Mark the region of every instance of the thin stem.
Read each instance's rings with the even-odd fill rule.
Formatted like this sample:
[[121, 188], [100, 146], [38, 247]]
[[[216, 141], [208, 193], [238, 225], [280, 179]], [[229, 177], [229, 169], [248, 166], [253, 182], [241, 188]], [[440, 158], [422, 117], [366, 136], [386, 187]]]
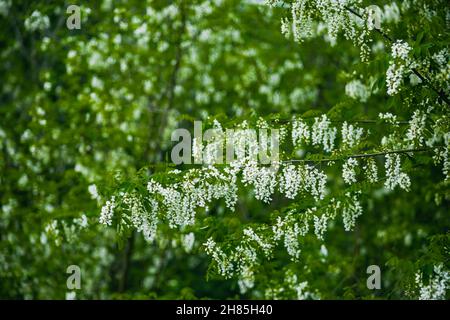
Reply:
[[[362, 154], [356, 154], [348, 155], [337, 158], [327, 158], [315, 160], [313, 159], [300, 159], [280, 160], [279, 163], [322, 163], [340, 161], [351, 158], [371, 158], [379, 156], [387, 155], [392, 154], [400, 154], [413, 153], [426, 152], [431, 151], [437, 148], [443, 148], [446, 146], [435, 146], [429, 148], [407, 149], [393, 150], [381, 152], [377, 152]], [[156, 167], [165, 168], [169, 167], [173, 169], [177, 167], [172, 163], [162, 162], [164, 163], [158, 162], [160, 163], [154, 163], [147, 165], [150, 167]], [[210, 164], [183, 164], [186, 166], [191, 166], [195, 167], [208, 165]], [[224, 167], [229, 165], [229, 163], [223, 163], [221, 164], [214, 164], [214, 166], [219, 167]]]
[[[425, 152], [433, 150], [435, 148], [421, 148], [417, 149], [404, 149], [381, 152], [362, 154], [357, 154], [345, 156], [341, 158], [329, 158], [317, 160], [297, 159], [287, 160], [281, 161], [284, 163], [298, 163], [302, 162], [305, 163], [309, 163], [316, 162], [314, 163], [323, 162], [330, 162], [337, 161], [345, 159], [354, 158], [367, 158], [386, 155], [393, 154], [415, 153], [418, 152]], [[438, 149], [441, 146], [437, 146]]]
[[[409, 124], [409, 121], [395, 121], [395, 123], [384, 122], [380, 122], [380, 120], [366, 119], [362, 120], [328, 120], [332, 123], [341, 123], [345, 122], [350, 123], [371, 124], [392, 125], [405, 125]], [[277, 119], [271, 121], [275, 122], [284, 123], [288, 123], [294, 121], [294, 119]], [[309, 118], [305, 118], [303, 119], [307, 119]]]

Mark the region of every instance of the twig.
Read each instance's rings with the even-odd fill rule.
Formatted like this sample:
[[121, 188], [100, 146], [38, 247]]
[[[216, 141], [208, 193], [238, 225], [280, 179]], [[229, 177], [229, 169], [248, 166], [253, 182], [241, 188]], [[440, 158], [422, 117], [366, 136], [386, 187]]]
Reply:
[[[385, 122], [380, 122], [380, 120], [366, 119], [368, 120], [328, 120], [332, 123], [341, 123], [345, 122], [350, 123], [369, 124], [373, 124], [392, 125], [390, 124], [399, 125], [405, 125], [409, 124], [409, 121], [395, 121], [395, 123]], [[272, 122], [287, 123], [294, 121], [294, 119], [273, 119]], [[307, 119], [309, 118], [305, 118], [303, 119]]]
[[409, 149], [393, 150], [389, 151], [372, 153], [348, 155], [341, 158], [329, 158], [316, 160], [300, 159], [294, 159], [281, 161], [281, 162], [286, 163], [297, 163], [304, 162], [302, 163], [323, 162], [331, 162], [352, 158], [367, 158], [386, 155], [393, 154], [399, 154], [419, 152], [425, 152], [433, 150], [435, 148], [421, 148], [417, 149]]

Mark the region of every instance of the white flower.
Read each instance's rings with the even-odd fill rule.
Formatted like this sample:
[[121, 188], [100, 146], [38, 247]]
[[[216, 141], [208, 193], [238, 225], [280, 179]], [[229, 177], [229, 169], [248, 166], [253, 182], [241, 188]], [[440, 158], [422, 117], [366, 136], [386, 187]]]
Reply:
[[278, 167], [258, 167], [255, 161], [250, 161], [244, 168], [242, 174], [242, 182], [246, 185], [250, 184], [254, 186], [255, 190], [255, 198], [264, 202], [269, 203], [272, 199], [272, 194], [274, 193], [277, 182], [276, 175]]
[[288, 18], [282, 18], [281, 21], [281, 32], [284, 36], [288, 38], [290, 36], [292, 28], [291, 24]]
[[82, 228], [84, 228], [88, 226], [88, 222], [87, 218], [85, 214], [81, 214], [83, 215], [79, 218], [74, 220], [76, 224], [77, 224]]
[[112, 219], [115, 207], [115, 196], [112, 196], [110, 200], [106, 201], [105, 205], [103, 206], [101, 210], [101, 214], [99, 220], [100, 223], [103, 224], [107, 225], [111, 225], [112, 221]]
[[386, 73], [387, 91], [388, 95], [394, 95], [400, 92], [404, 74], [405, 72], [405, 66], [402, 65], [398, 66], [394, 65], [396, 64], [391, 64], [388, 69]]
[[351, 148], [358, 144], [364, 132], [363, 128], [354, 127], [353, 125], [348, 125], [347, 122], [344, 122], [341, 131], [343, 143], [346, 147]]
[[[305, 290], [308, 286], [308, 282], [304, 281], [299, 283], [297, 275], [292, 270], [288, 270], [286, 273], [285, 282], [287, 285], [287, 287], [294, 291], [296, 294], [296, 298], [299, 300], [304, 300], [311, 296], [311, 294], [309, 291]], [[280, 289], [283, 290], [284, 288]]]
[[366, 176], [369, 182], [374, 183], [376, 183], [378, 180], [378, 168], [374, 159], [373, 158], [369, 158], [367, 161], [366, 165], [363, 168], [366, 174]]
[[216, 246], [216, 242], [210, 237], [204, 244], [204, 245], [206, 248], [206, 250], [210, 252], [214, 250]]
[[328, 217], [329, 219], [328, 215], [324, 214], [320, 217], [319, 218], [316, 214], [314, 217], [314, 230], [315, 234], [319, 240], [323, 240], [323, 237], [324, 233], [327, 229]]
[[300, 173], [294, 165], [288, 165], [282, 168], [282, 172], [280, 176], [280, 183], [279, 181], [280, 192], [284, 193], [286, 197], [290, 199], [294, 199], [298, 193], [300, 189], [302, 181], [302, 178]]
[[225, 254], [222, 250], [222, 249], [218, 247], [215, 241], [211, 238], [210, 237], [204, 245], [206, 249], [207, 254], [211, 255], [214, 261], [217, 263], [219, 274], [227, 278], [231, 277], [233, 273], [233, 265]]
[[347, 232], [348, 231], [352, 230], [355, 226], [356, 218], [362, 215], [362, 207], [356, 195], [351, 196], [351, 194], [349, 193], [345, 193], [349, 200], [346, 206], [344, 206], [343, 211], [343, 218], [344, 228]]
[[393, 113], [379, 113], [378, 117], [380, 118], [378, 119], [387, 120], [385, 121], [392, 124], [396, 124], [397, 122], [397, 116], [392, 114]]
[[386, 180], [384, 185], [386, 189], [390, 190], [394, 190], [397, 185], [402, 189], [408, 191], [410, 187], [411, 183], [409, 176], [405, 173], [401, 171], [400, 156], [397, 154], [392, 155], [390, 154], [385, 155], [386, 160], [385, 164], [386, 172]]
[[238, 281], [238, 285], [241, 293], [242, 294], [246, 293], [249, 289], [253, 288], [255, 279], [254, 274], [254, 273], [249, 266], [246, 265], [241, 268], [240, 277]]
[[279, 241], [282, 237], [284, 233], [283, 227], [284, 229], [285, 222], [281, 217], [277, 217], [277, 222], [276, 224], [272, 226], [272, 231], [274, 236], [274, 240], [277, 241]]
[[315, 121], [312, 128], [312, 132], [311, 136], [313, 145], [317, 145], [322, 144], [324, 151], [329, 152], [333, 151], [334, 145], [334, 141], [336, 137], [337, 129], [333, 127], [329, 127], [331, 123], [325, 114], [320, 117], [315, 118]]
[[414, 146], [415, 142], [417, 142], [419, 146], [424, 144], [424, 136], [426, 120], [427, 116], [426, 115], [423, 111], [417, 110], [416, 110], [413, 115], [409, 123], [408, 131], [407, 131], [405, 139], [408, 142], [410, 142], [409, 146], [412, 147]]
[[292, 21], [292, 25], [293, 33], [295, 41], [301, 42], [301, 41], [312, 36], [312, 20], [310, 16], [305, 12], [305, 0], [296, 0], [292, 5], [291, 9]]
[[328, 255], [328, 251], [325, 245], [323, 244], [322, 244], [320, 249], [320, 253], [322, 256], [327, 257]]
[[356, 177], [355, 168], [358, 164], [357, 160], [353, 158], [349, 158], [344, 164], [343, 167], [343, 171], [342, 176], [345, 183], [350, 184], [357, 182]]
[[443, 264], [438, 265], [434, 266], [434, 273], [430, 279], [429, 278], [428, 284], [425, 284], [422, 279], [423, 278], [421, 273], [417, 272], [415, 278], [416, 285], [418, 286], [419, 292], [419, 300], [446, 300], [446, 291], [450, 286], [450, 273], [443, 269]]
[[445, 177], [445, 181], [450, 180], [450, 169], [449, 152], [449, 147], [447, 146], [442, 154], [443, 156], [443, 173]]
[[445, 48], [432, 56], [433, 60], [442, 68], [446, 66], [449, 58], [449, 52], [447, 48]]
[[99, 78], [95, 76], [94, 76], [91, 81], [91, 85], [92, 87], [97, 89], [102, 90], [104, 86], [103, 81]]
[[370, 89], [366, 86], [359, 80], [352, 80], [352, 81], [346, 84], [345, 89], [346, 94], [350, 97], [361, 102], [367, 102], [367, 101], [371, 94]]
[[158, 201], [157, 203], [151, 196], [148, 200], [150, 209], [150, 212], [148, 212], [144, 205], [141, 197], [136, 193], [131, 194], [127, 193], [123, 195], [123, 203], [127, 206], [127, 210], [129, 214], [129, 219], [134, 227], [135, 227], [137, 232], [142, 232], [144, 239], [148, 242], [152, 242], [156, 236], [157, 226], [159, 221], [157, 215], [159, 207]]
[[190, 232], [190, 233], [183, 236], [182, 239], [182, 243], [184, 248], [188, 253], [192, 250], [195, 240], [195, 236], [193, 232]]
[[257, 235], [251, 227], [246, 227], [243, 232], [245, 236], [254, 241], [261, 247], [264, 252], [266, 256], [270, 256], [272, 249], [272, 245], [268, 242], [264, 241], [259, 235]]
[[297, 214], [293, 211], [290, 211], [283, 219], [280, 217], [277, 218], [277, 222], [272, 226], [273, 238], [274, 241], [280, 241], [284, 236], [284, 245], [288, 253], [291, 257], [291, 261], [297, 261], [300, 256], [301, 251], [300, 244], [298, 240], [298, 236], [305, 236], [309, 230], [308, 219], [307, 217], [316, 209], [309, 209], [309, 210], [301, 215], [304, 217], [301, 227], [295, 220], [294, 215]]
[[296, 223], [291, 226], [286, 228], [284, 232], [284, 245], [288, 253], [291, 257], [292, 262], [293, 261], [297, 261], [299, 259], [301, 251], [299, 247], [299, 243], [298, 236], [300, 234], [298, 224]]
[[26, 19], [24, 23], [25, 24], [25, 28], [29, 31], [44, 30], [50, 27], [50, 21], [48, 17], [44, 15], [40, 12], [36, 10], [31, 14], [31, 16]]
[[297, 147], [301, 146], [302, 143], [308, 143], [310, 138], [310, 133], [308, 125], [302, 121], [298, 119], [294, 119], [292, 123], [292, 141], [293, 145]]
[[305, 183], [304, 190], [305, 192], [309, 192], [314, 198], [317, 201], [321, 200], [324, 198], [326, 190], [326, 185], [327, 177], [325, 173], [312, 166], [302, 166], [298, 168], [300, 170]]
[[400, 92], [404, 76], [407, 75], [407, 68], [412, 62], [409, 56], [410, 52], [412, 49], [409, 44], [401, 40], [398, 40], [391, 46], [393, 61], [391, 61], [388, 69], [386, 73], [387, 91], [388, 95], [394, 95]]
[[90, 186], [89, 184], [88, 190], [90, 194], [92, 199], [98, 199], [99, 197], [98, 191], [96, 186], [95, 184], [91, 184]]
[[395, 58], [402, 59], [400, 60], [408, 61], [409, 59], [409, 54], [412, 49], [409, 45], [409, 44], [401, 40], [397, 40], [392, 46], [391, 51], [392, 49], [392, 56]]

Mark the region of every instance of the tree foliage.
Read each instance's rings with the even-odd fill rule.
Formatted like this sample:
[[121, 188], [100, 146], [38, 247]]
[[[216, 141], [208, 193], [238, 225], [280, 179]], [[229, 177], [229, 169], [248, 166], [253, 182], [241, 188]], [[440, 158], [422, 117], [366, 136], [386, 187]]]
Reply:
[[[0, 1], [0, 52], [3, 62], [0, 67], [0, 134], [2, 151], [0, 158], [0, 298], [100, 298], [165, 299], [170, 298], [357, 299], [446, 299], [449, 282], [449, 152], [450, 130], [449, 72], [450, 8], [444, 0], [375, 1], [351, 0], [277, 1], [211, 0], [95, 1], [81, 5], [81, 30], [66, 29], [66, 5], [58, 1]], [[183, 127], [193, 132], [195, 119], [219, 134], [215, 144], [223, 148], [227, 129], [235, 129], [234, 146], [239, 156], [234, 162], [221, 164], [172, 164], [172, 131]], [[245, 129], [279, 130], [279, 158], [266, 165], [254, 162], [244, 147], [258, 151], [262, 143], [247, 136]], [[70, 291], [66, 286], [67, 266], [78, 265], [82, 271], [81, 290]], [[381, 268], [381, 290], [370, 290], [366, 284], [368, 266], [377, 265]], [[193, 154], [214, 144], [192, 141]]]

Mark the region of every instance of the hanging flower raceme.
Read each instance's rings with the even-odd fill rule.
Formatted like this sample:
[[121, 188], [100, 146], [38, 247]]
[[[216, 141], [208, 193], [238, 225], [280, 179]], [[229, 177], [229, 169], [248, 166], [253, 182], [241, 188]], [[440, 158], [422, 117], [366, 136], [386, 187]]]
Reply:
[[389, 190], [394, 190], [398, 185], [402, 189], [409, 190], [411, 183], [409, 176], [405, 173], [401, 171], [400, 155], [396, 154], [392, 155], [388, 154], [384, 157], [386, 158], [385, 165], [386, 173], [385, 188]]

